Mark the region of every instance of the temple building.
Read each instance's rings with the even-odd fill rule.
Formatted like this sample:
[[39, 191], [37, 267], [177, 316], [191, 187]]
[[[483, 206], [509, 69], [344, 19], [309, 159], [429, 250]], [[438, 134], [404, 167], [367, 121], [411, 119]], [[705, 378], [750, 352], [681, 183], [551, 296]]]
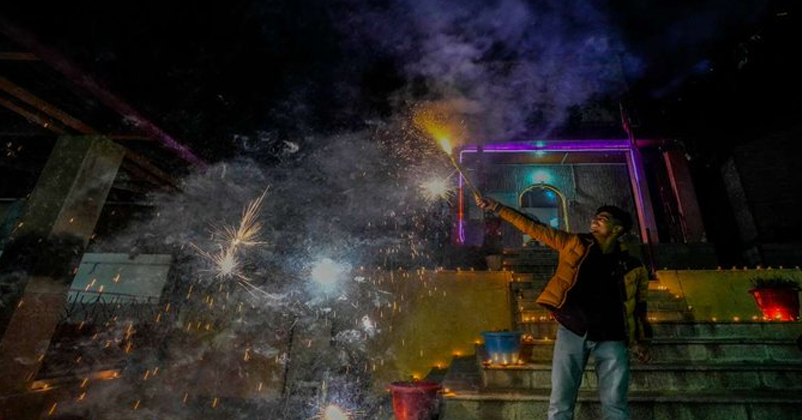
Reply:
[[[596, 98], [572, 110], [565, 126], [548, 134], [478, 141], [458, 146], [453, 157], [466, 171], [455, 178], [453, 199], [436, 203], [449, 213], [441, 219], [424, 218], [435, 211], [384, 206], [385, 202], [409, 204], [416, 188], [386, 175], [400, 165], [368, 165], [387, 150], [332, 136], [331, 147], [308, 153], [313, 163], [294, 172], [289, 163], [299, 147], [293, 140], [259, 138], [273, 165], [262, 173], [247, 165], [210, 162], [222, 146], [207, 139], [180, 139], [169, 125], [118, 92], [90, 74], [77, 62], [0, 12], [0, 420], [57, 419], [245, 418], [346, 420], [355, 419], [401, 420], [387, 387], [400, 382], [435, 387], [439, 420], [501, 420], [546, 417], [556, 320], [534, 301], [555, 272], [557, 253], [475, 206], [474, 189], [553, 228], [585, 233], [598, 207], [609, 203], [630, 211], [635, 223], [623, 246], [643, 261], [649, 272], [648, 317], [654, 327], [652, 364], [633, 364], [630, 396], [633, 418], [663, 420], [802, 419], [802, 324], [799, 320], [798, 285], [789, 295], [796, 308], [764, 303], [754, 289], [760, 281], [802, 282], [802, 220], [799, 216], [802, 171], [798, 171], [802, 127], [795, 119], [719, 146], [648, 125], [648, 111], [630, 104], [625, 92]], [[576, 412], [577, 420], [600, 417], [596, 369], [586, 369]], [[515, 336], [515, 354], [494, 354], [487, 338], [500, 331]], [[444, 225], [449, 233], [436, 244], [429, 233]], [[371, 255], [352, 263], [354, 250], [367, 248]], [[277, 184], [274, 195], [264, 187], [267, 172]], [[213, 106], [229, 107], [222, 93]]]

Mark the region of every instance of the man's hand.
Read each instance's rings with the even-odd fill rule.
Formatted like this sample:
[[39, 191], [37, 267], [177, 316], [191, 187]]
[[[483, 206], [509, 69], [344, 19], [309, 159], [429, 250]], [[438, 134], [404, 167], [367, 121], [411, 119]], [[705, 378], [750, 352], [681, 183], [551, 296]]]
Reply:
[[478, 207], [486, 211], [493, 211], [497, 210], [500, 205], [497, 201], [491, 198], [481, 197], [475, 194], [474, 198]]
[[632, 352], [641, 363], [648, 363], [651, 359], [651, 354], [650, 350], [648, 346], [644, 344], [638, 343], [633, 346], [631, 350]]

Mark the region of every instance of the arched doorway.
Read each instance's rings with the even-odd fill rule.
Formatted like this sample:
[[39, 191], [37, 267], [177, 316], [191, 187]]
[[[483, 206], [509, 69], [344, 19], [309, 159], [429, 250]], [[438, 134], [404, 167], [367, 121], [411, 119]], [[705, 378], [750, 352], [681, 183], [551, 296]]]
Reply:
[[[570, 228], [567, 209], [567, 203], [563, 194], [556, 188], [550, 185], [544, 184], [537, 184], [527, 188], [519, 195], [519, 204], [520, 210], [542, 223], [552, 227], [568, 231]], [[523, 244], [527, 245], [531, 239], [528, 235], [523, 235]]]

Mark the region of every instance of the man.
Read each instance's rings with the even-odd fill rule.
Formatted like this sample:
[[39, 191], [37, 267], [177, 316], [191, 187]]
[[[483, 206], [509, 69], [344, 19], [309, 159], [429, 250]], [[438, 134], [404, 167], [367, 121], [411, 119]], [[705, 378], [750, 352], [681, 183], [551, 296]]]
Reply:
[[559, 252], [559, 260], [555, 274], [537, 299], [538, 303], [550, 310], [559, 324], [552, 363], [552, 387], [548, 415], [548, 420], [571, 420], [584, 369], [590, 355], [594, 358], [604, 420], [630, 419], [627, 398], [630, 374], [629, 350], [642, 362], [648, 362], [651, 358], [647, 343], [652, 333], [646, 315], [646, 301], [648, 285], [648, 274], [641, 262], [620, 249], [618, 239], [632, 228], [632, 219], [628, 212], [616, 206], [601, 206], [590, 223], [590, 234], [575, 234], [555, 229], [535, 221], [527, 216], [492, 199], [476, 197], [477, 206], [487, 211], [498, 212], [499, 216], [526, 234]]

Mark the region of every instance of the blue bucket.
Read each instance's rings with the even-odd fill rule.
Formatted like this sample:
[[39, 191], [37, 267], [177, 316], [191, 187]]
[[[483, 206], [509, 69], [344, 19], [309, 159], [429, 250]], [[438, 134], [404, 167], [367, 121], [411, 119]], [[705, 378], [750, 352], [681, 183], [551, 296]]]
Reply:
[[522, 332], [518, 331], [485, 331], [480, 334], [482, 334], [489, 357], [489, 362], [494, 364], [509, 365], [518, 363], [521, 347], [521, 342]]

